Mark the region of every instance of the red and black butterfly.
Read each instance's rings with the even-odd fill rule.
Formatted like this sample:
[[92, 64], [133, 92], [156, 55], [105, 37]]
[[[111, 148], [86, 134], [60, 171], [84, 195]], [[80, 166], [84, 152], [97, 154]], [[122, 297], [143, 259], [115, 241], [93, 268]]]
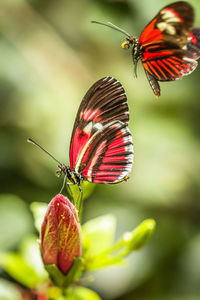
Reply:
[[123, 30], [111, 23], [104, 24], [100, 22], [92, 21], [94, 23], [105, 25], [121, 32], [127, 35], [127, 39], [122, 45], [123, 48], [127, 48], [132, 47], [132, 51], [133, 61], [135, 68], [134, 72], [136, 77], [136, 72], [137, 62], [141, 59], [145, 72], [154, 94], [158, 97], [160, 96], [160, 87], [158, 81], [171, 81], [179, 79], [183, 76], [191, 73], [197, 66], [197, 60], [200, 56], [200, 28], [192, 28], [194, 19], [194, 11], [191, 5], [184, 1], [180, 1], [171, 4], [163, 8], [159, 12], [147, 26], [146, 26], [138, 40]]
[[[99, 183], [108, 183], [106, 184], [118, 183], [128, 179], [128, 175], [131, 170], [133, 162], [133, 145], [131, 133], [128, 128], [129, 116], [129, 112], [127, 102], [127, 98], [124, 89], [119, 81], [111, 77], [104, 77], [92, 85], [84, 97], [78, 110], [72, 134], [70, 146], [70, 167], [68, 167], [57, 160], [60, 173], [64, 173], [72, 184], [77, 184], [81, 192], [80, 183], [85, 180], [90, 182]], [[27, 140], [43, 149], [45, 152], [49, 153], [31, 139]]]

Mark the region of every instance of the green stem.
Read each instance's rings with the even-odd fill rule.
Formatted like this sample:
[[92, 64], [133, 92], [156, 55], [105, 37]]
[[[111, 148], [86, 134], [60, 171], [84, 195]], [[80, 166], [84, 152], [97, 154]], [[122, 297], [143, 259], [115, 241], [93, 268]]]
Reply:
[[121, 239], [119, 240], [108, 249], [101, 253], [100, 255], [105, 255], [109, 254], [113, 252], [115, 252], [121, 248], [125, 246], [125, 244], [123, 240]]
[[82, 216], [83, 208], [84, 201], [83, 198], [81, 202], [82, 202], [81, 204], [79, 200], [78, 207], [78, 214], [80, 225], [82, 220]]
[[[106, 256], [113, 253], [114, 252], [115, 252], [125, 246], [125, 244], [123, 240], [121, 238], [120, 240], [116, 242], [116, 243], [106, 250], [95, 256], [90, 257], [91, 260], [97, 260], [101, 257]], [[113, 258], [115, 259], [119, 257], [119, 258], [123, 258], [125, 255], [125, 253], [128, 253], [126, 248], [122, 253], [118, 254], [120, 253], [115, 254]]]

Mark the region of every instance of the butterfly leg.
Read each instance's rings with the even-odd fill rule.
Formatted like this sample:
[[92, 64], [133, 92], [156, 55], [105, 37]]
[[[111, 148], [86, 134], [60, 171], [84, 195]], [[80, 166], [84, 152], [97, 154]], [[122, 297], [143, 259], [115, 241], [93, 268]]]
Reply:
[[61, 189], [59, 193], [61, 194], [65, 186], [65, 185], [67, 178], [67, 172], [64, 177], [63, 183]]
[[74, 199], [72, 191], [70, 187], [70, 185], [74, 185], [75, 184], [71, 182], [67, 182], [67, 174], [65, 174], [63, 182], [61, 189], [59, 193], [63, 193], [62, 192], [65, 186], [66, 183], [67, 185], [67, 186], [70, 192], [71, 196], [74, 202]]
[[83, 192], [81, 187], [82, 186], [78, 185], [79, 189], [79, 193], [80, 191], [79, 196], [80, 199], [79, 204], [79, 214], [81, 210], [83, 196]]
[[73, 193], [70, 187], [70, 185], [74, 185], [74, 183], [71, 183], [67, 182], [67, 186], [69, 190], [73, 203], [74, 205], [74, 198]]

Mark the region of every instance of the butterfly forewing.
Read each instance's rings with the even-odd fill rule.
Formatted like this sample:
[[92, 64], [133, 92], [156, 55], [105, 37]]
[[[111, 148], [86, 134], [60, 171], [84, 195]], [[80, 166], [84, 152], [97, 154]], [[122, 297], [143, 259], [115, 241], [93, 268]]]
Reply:
[[186, 44], [188, 36], [191, 31], [194, 18], [194, 14], [193, 9], [189, 3], [183, 1], [179, 1], [171, 4], [163, 8], [159, 12], [155, 17], [145, 28], [142, 33], [140, 37], [139, 42], [143, 47], [148, 47], [149, 52], [159, 51], [159, 47], [169, 49], [168, 42], [176, 48], [181, 48]]
[[133, 162], [133, 146], [132, 137], [130, 132], [125, 123], [118, 121], [114, 121], [104, 126], [101, 130], [100, 130], [95, 133], [95, 136], [92, 141], [88, 146], [81, 159], [76, 166], [75, 170], [77, 171], [81, 169], [81, 173], [88, 181], [98, 183], [116, 183], [121, 181], [128, 177], [129, 172], [130, 173]]
[[[120, 134], [120, 130], [126, 131], [127, 135], [130, 135], [127, 125], [129, 120], [129, 115], [126, 95], [122, 85], [115, 79], [111, 77], [105, 77], [95, 83], [88, 91], [82, 101], [77, 114], [72, 135], [70, 149], [70, 168], [76, 172], [81, 174], [89, 181], [97, 182], [96, 176], [97, 166], [100, 166], [100, 160], [105, 155], [106, 147], [110, 147], [109, 145], [113, 142], [117, 143], [121, 141], [123, 146], [125, 137], [119, 138], [113, 132]], [[117, 168], [113, 166], [116, 170], [117, 174], [112, 174], [113, 177], [109, 176], [107, 183], [119, 180], [120, 176], [123, 176], [124, 172], [127, 174], [126, 169], [130, 171], [127, 167], [127, 158], [122, 155], [120, 159], [118, 156], [118, 165], [121, 160], [123, 167]], [[132, 148], [132, 139], [131, 141], [130, 146]], [[124, 148], [122, 152], [124, 155]], [[105, 170], [106, 176], [108, 175]], [[121, 129], [119, 129], [119, 124]]]

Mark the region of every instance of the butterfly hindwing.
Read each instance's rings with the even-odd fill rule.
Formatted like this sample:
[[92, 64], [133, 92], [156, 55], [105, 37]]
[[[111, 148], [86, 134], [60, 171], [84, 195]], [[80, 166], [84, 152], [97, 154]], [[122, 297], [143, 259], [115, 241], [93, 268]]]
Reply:
[[197, 60], [200, 56], [200, 28], [193, 28], [191, 33], [190, 34], [188, 38], [188, 42], [186, 46], [187, 53], [187, 57]]
[[182, 76], [190, 74], [196, 67], [197, 66], [197, 62], [195, 60], [185, 56], [182, 58], [178, 55], [178, 51], [173, 51], [175, 52], [170, 55], [160, 56], [152, 58], [153, 59], [143, 61], [143, 65], [146, 71], [156, 79], [156, 80], [161, 81], [170, 81], [178, 79], [180, 79]]
[[115, 183], [119, 182], [123, 180], [127, 177], [130, 172], [133, 162], [133, 148], [132, 137], [130, 132], [125, 123], [118, 121], [113, 121], [106, 125], [101, 129], [97, 131], [92, 139], [91, 143], [89, 143], [86, 150], [81, 157], [81, 159], [77, 164], [75, 168], [76, 173], [78, 170], [88, 181], [96, 183]]

